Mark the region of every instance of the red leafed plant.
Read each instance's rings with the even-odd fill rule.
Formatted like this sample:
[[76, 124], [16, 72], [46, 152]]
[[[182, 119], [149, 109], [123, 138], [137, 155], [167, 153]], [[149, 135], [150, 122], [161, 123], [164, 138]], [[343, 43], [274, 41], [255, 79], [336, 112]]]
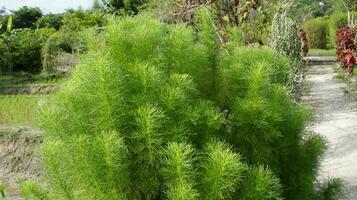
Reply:
[[309, 49], [308, 41], [306, 33], [303, 29], [300, 29], [300, 35], [303, 46], [302, 49], [302, 54], [304, 57], [308, 55], [307, 54]]
[[354, 41], [356, 37], [357, 29], [352, 29], [349, 27], [343, 27], [337, 32], [336, 39], [336, 49], [338, 60], [340, 63], [342, 68], [351, 75], [353, 71], [353, 69], [357, 64], [357, 45], [355, 41]]

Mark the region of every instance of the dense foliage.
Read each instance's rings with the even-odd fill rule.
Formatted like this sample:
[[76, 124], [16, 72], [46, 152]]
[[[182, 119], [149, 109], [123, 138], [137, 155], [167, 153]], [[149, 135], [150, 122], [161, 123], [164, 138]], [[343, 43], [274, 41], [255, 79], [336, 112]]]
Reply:
[[320, 157], [326, 147], [321, 136], [303, 133], [311, 112], [292, 101], [291, 93], [286, 89], [295, 73], [295, 67], [288, 58], [268, 48], [243, 48], [231, 42], [228, 49], [222, 50], [214, 27], [211, 22], [209, 11], [204, 9], [197, 13], [199, 23], [193, 28], [182, 24], [168, 25], [146, 16], [130, 17], [112, 20], [103, 32], [88, 33], [88, 51], [70, 79], [49, 102], [53, 103], [41, 107], [42, 127], [46, 132], [43, 148], [43, 158], [47, 175], [47, 191], [30, 184], [24, 186], [27, 196], [55, 199], [221, 199], [313, 199], [317, 197], [313, 188]]
[[0, 47], [3, 51], [0, 52], [0, 70], [4, 73], [12, 73], [21, 71], [31, 73], [50, 72], [60, 72], [55, 69], [71, 68], [75, 65], [78, 52], [83, 52], [80, 45], [80, 32], [87, 28], [96, 27], [100, 27], [104, 25], [105, 21], [104, 13], [97, 10], [85, 10], [81, 9], [75, 10], [70, 10], [63, 14], [48, 14], [42, 16], [41, 11], [37, 8], [22, 7], [18, 10], [12, 12], [11, 15], [5, 15], [1, 18], [5, 20], [12, 19], [11, 32], [5, 31], [7, 26], [2, 26], [3, 33], [0, 42]]
[[41, 51], [42, 47], [47, 40], [47, 38], [55, 31], [52, 29], [48, 29], [43, 29], [34, 30], [28, 29], [22, 29], [14, 31], [4, 38], [0, 39], [0, 48], [4, 50], [0, 52], [0, 68], [3, 73], [7, 73], [15, 71], [23, 71], [33, 73], [37, 73], [42, 70], [41, 57]]
[[287, 16], [286, 14], [282, 13], [278, 13], [274, 16], [273, 20], [270, 33], [270, 46], [274, 49], [279, 53], [288, 57], [293, 62], [291, 67], [292, 71], [290, 74], [293, 76], [289, 78], [292, 82], [288, 85], [294, 93], [298, 94], [298, 90], [302, 87], [299, 87], [303, 77], [302, 70], [302, 55], [303, 57], [304, 44], [300, 34], [301, 32], [298, 24]]
[[55, 14], [49, 13], [51, 14], [44, 15], [40, 18], [37, 20], [36, 24], [37, 28], [53, 28], [57, 30], [59, 30], [62, 25], [63, 15], [61, 14]]
[[304, 23], [303, 28], [304, 26], [304, 31], [306, 32], [310, 47], [313, 48], [323, 49], [327, 49], [328, 48], [329, 40], [329, 30], [327, 21], [323, 18], [315, 18], [317, 19], [310, 20]]
[[[22, 6], [24, 7], [21, 7], [17, 10], [11, 11], [11, 15], [13, 20], [13, 28], [16, 29], [29, 28], [33, 29], [36, 28], [36, 22], [40, 17], [41, 19], [42, 14], [41, 10], [38, 8], [31, 8], [26, 6]], [[0, 17], [0, 20], [1, 18], [0, 24], [4, 26], [0, 29], [0, 33], [4, 32], [6, 30], [6, 26], [8, 19], [9, 15], [4, 15]]]
[[[293, 4], [292, 4], [289, 12], [289, 16], [293, 19], [298, 19], [296, 20], [303, 21], [319, 17], [325, 17], [337, 12], [342, 12], [346, 11], [344, 6], [341, 0], [325, 0], [321, 1], [315, 0], [295, 0]], [[283, 2], [293, 2], [290, 0], [280, 0]], [[324, 3], [324, 5], [319, 5], [320, 1]]]
[[301, 41], [299, 25], [285, 15], [278, 13], [274, 17], [271, 29], [271, 41], [270, 46], [278, 52], [284, 54], [296, 63], [300, 64], [302, 57], [302, 43]]
[[[330, 34], [329, 32], [330, 40], [330, 46], [335, 46], [336, 40], [336, 33], [342, 28], [346, 26], [348, 26], [348, 14], [345, 12], [341, 13], [336, 13], [330, 16], [328, 22], [329, 20], [329, 24]], [[355, 14], [356, 15], [357, 15], [356, 11]]]
[[[102, 2], [106, 9], [110, 12], [117, 14], [136, 14], [138, 13], [140, 9], [144, 4], [150, 2], [147, 0], [102, 0]], [[99, 2], [95, 2], [94, 4], [99, 4]]]
[[76, 56], [83, 51], [82, 46], [83, 48], [82, 42], [81, 44], [80, 34], [75, 32], [70, 32], [60, 31], [51, 35], [45, 42], [41, 51], [43, 71], [49, 73], [59, 72], [62, 71], [66, 71], [66, 68], [71, 68], [75, 65], [76, 61]]
[[354, 68], [357, 64], [357, 43], [356, 39], [357, 33], [357, 29], [353, 29], [349, 27], [343, 27], [337, 32], [336, 39], [336, 48], [338, 59], [340, 63], [342, 68], [348, 72], [350, 74], [352, 74]]

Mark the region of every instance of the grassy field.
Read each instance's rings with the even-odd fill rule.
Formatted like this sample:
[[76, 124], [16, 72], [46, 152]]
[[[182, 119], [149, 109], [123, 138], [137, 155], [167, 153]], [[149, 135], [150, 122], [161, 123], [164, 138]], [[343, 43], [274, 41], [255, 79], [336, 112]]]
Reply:
[[36, 119], [38, 102], [43, 99], [47, 97], [44, 95], [0, 95], [0, 125], [20, 126], [24, 126], [35, 127], [36, 125]]
[[309, 49], [308, 57], [309, 56], [335, 56], [336, 54], [336, 50], [334, 49], [325, 50], [323, 49]]

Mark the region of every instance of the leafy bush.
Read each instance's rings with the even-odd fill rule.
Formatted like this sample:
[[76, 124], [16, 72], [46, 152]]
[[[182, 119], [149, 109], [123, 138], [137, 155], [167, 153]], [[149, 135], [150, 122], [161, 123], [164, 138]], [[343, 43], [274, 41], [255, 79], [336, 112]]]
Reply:
[[[14, 72], [21, 71], [25, 72], [36, 73], [40, 72], [42, 68], [41, 53], [41, 49], [48, 37], [56, 31], [52, 29], [44, 29], [39, 29], [35, 30], [27, 29], [18, 30], [9, 38], [8, 43], [8, 47], [0, 44], [1, 48], [6, 49], [4, 48], [9, 48], [10, 51], [1, 51], [5, 54], [8, 53], [8, 56], [3, 56], [2, 55], [3, 59], [8, 58], [9, 59], [5, 61], [4, 65], [11, 65], [12, 68], [10, 72]], [[3, 42], [0, 43], [4, 44]]]
[[0, 40], [0, 49], [2, 49], [0, 52], [0, 66], [1, 70], [5, 73], [12, 73], [21, 71], [24, 72], [37, 73], [41, 71], [42, 67], [41, 53], [41, 49], [49, 36], [53, 34], [56, 30], [44, 28], [42, 29], [33, 30], [29, 29], [13, 30], [11, 33], [6, 39]]
[[244, 49], [231, 45], [228, 56], [221, 53], [214, 29], [211, 25], [207, 10], [198, 13], [200, 23], [198, 32], [182, 24], [168, 25], [144, 16], [111, 21], [105, 32], [89, 36], [88, 51], [74, 72], [71, 78], [51, 100], [52, 104], [40, 107], [42, 127], [46, 132], [43, 148], [43, 157], [48, 180], [49, 199], [203, 199], [211, 200], [226, 199], [313, 199], [315, 194], [313, 189], [319, 158], [324, 149], [324, 140], [317, 135], [305, 136], [303, 131], [310, 115], [308, 111], [291, 100], [290, 93], [284, 86], [289, 83], [293, 67], [288, 59], [270, 49]]
[[105, 22], [103, 14], [99, 12], [86, 11], [81, 9], [77, 9], [79, 10], [72, 10], [63, 15], [62, 25], [61, 29], [65, 31], [69, 31], [73, 32], [76, 31], [80, 31], [86, 28], [97, 26], [102, 26]]
[[[347, 18], [347, 14], [345, 13], [336, 13], [332, 15], [329, 18], [329, 22], [331, 27], [329, 27], [333, 30], [335, 30], [335, 32], [341, 28], [347, 26], [348, 24]], [[335, 36], [335, 33], [334, 34]]]
[[330, 39], [330, 46], [335, 46], [336, 39], [336, 35], [337, 31], [344, 27], [348, 26], [348, 20], [347, 13], [343, 12], [345, 13], [336, 13], [330, 16], [329, 19], [329, 27], [330, 33], [329, 31]]
[[338, 58], [338, 60], [340, 63], [342, 68], [351, 75], [355, 66], [356, 64], [357, 66], [357, 45], [355, 40], [356, 38], [357, 33], [357, 29], [352, 29], [348, 27], [343, 27], [337, 32], [336, 41], [336, 50]]
[[323, 18], [314, 18], [316, 19], [309, 20], [304, 23], [303, 28], [306, 31], [308, 39], [310, 46], [310, 48], [327, 49], [328, 47], [329, 30], [327, 21]]
[[119, 13], [128, 14], [136, 14], [138, 13], [140, 9], [144, 4], [150, 2], [147, 0], [102, 0], [102, 1], [104, 5], [107, 9], [108, 11], [119, 14]]
[[39, 8], [35, 7], [33, 8], [25, 6], [21, 7], [18, 10], [12, 11], [13, 21], [13, 26], [15, 29], [30, 28], [36, 28], [36, 21], [42, 16], [42, 12]]
[[11, 60], [13, 67], [13, 71], [23, 71], [27, 72], [36, 73], [41, 71], [41, 42], [38, 36], [35, 31], [28, 29], [24, 29], [19, 31], [15, 34], [11, 40]]
[[[43, 46], [41, 53], [42, 58], [43, 62], [43, 71], [47, 73], [57, 72], [59, 68], [64, 65], [73, 67], [71, 63], [75, 63], [76, 58], [76, 54], [82, 51], [82, 47], [81, 43], [80, 34], [75, 32], [69, 31], [59, 31], [49, 37], [45, 44]], [[67, 61], [63, 62], [59, 62], [59, 58], [63, 57], [63, 56], [67, 57]]]
[[64, 14], [48, 14], [43, 16], [37, 20], [36, 24], [37, 28], [52, 28], [58, 30], [59, 30], [62, 25], [63, 15]]

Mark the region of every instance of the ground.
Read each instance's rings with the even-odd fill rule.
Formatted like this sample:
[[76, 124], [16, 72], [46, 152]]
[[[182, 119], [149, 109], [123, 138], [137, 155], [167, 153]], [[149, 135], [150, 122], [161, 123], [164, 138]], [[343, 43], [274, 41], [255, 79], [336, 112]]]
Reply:
[[324, 156], [319, 173], [319, 180], [326, 180], [329, 178], [341, 178], [345, 185], [346, 199], [356, 199], [357, 193], [357, 106], [357, 102], [352, 93], [348, 90], [349, 84], [342, 80], [335, 79], [337, 74], [334, 69], [334, 63], [332, 64], [313, 65], [307, 67], [305, 83], [308, 92], [303, 101], [313, 107], [315, 112], [315, 120], [310, 129], [326, 138], [328, 143], [328, 149]]
[[[19, 187], [21, 182], [28, 180], [35, 180], [43, 176], [39, 157], [38, 148], [42, 140], [42, 133], [38, 128], [37, 119], [37, 109], [39, 102], [47, 99], [50, 93], [54, 91], [60, 79], [55, 76], [34, 76], [20, 74], [15, 76], [4, 76], [0, 77], [0, 184], [5, 186], [5, 196], [4, 200], [21, 200]], [[0, 190], [0, 200], [1, 198], [1, 192]]]

